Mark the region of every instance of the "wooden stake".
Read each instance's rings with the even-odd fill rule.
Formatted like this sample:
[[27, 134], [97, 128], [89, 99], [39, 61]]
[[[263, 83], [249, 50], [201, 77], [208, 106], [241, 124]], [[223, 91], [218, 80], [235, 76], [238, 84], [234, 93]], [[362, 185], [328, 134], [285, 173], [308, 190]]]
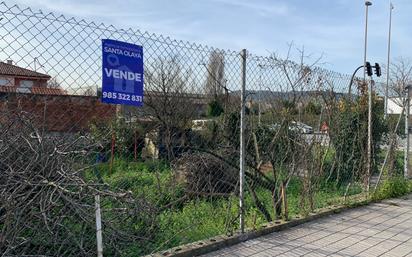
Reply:
[[110, 174], [112, 174], [112, 170], [114, 158], [115, 141], [115, 134], [113, 131], [112, 136], [111, 151], [110, 169]]
[[288, 220], [288, 208], [287, 199], [286, 188], [284, 183], [282, 183], [281, 192], [282, 202], [284, 209], [284, 219], [287, 220]]

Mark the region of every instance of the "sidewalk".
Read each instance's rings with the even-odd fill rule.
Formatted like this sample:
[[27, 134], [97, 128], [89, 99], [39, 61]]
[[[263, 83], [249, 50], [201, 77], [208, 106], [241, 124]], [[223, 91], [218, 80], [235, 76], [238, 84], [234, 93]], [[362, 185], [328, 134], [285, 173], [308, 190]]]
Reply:
[[241, 243], [237, 245], [204, 255], [204, 257], [215, 256], [223, 256], [227, 257], [238, 256], [268, 257], [279, 256], [285, 257], [304, 256], [357, 256], [364, 257], [387, 256], [395, 257], [400, 256], [412, 256], [412, 195], [398, 199], [390, 200], [350, 210], [298, 226], [281, 232], [275, 233], [259, 238]]

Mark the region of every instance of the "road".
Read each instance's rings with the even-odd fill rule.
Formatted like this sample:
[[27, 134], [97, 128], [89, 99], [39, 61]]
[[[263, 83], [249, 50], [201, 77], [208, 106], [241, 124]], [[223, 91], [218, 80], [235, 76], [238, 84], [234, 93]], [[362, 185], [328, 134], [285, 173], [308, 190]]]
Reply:
[[412, 194], [411, 196], [393, 200], [389, 200], [350, 210], [314, 221], [280, 232], [274, 233], [205, 255], [202, 257], [219, 256], [231, 257], [238, 256], [268, 257], [279, 256], [285, 257], [304, 256], [357, 256], [364, 257], [387, 256], [395, 257], [400, 256], [412, 256]]

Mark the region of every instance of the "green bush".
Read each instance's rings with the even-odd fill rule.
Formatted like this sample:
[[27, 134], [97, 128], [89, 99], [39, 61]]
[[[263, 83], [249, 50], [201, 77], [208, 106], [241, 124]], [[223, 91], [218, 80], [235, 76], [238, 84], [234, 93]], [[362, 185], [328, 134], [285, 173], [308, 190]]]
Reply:
[[305, 106], [304, 112], [308, 114], [319, 115], [321, 114], [322, 107], [321, 104], [312, 100]]
[[282, 104], [283, 108], [288, 114], [293, 115], [297, 115], [299, 112], [295, 102], [291, 101], [284, 99], [286, 100], [282, 100]]
[[[362, 179], [366, 174], [367, 169], [366, 164], [367, 141], [368, 115], [367, 95], [365, 94], [350, 102], [347, 100], [341, 100], [334, 108], [334, 113], [331, 118], [329, 134], [331, 143], [335, 151], [334, 164], [330, 178], [335, 180], [337, 184], [342, 185], [348, 182]], [[387, 132], [387, 126], [382, 114], [383, 110], [375, 95], [373, 99], [372, 116], [372, 136], [373, 140], [372, 149], [372, 163], [380, 163], [379, 157], [380, 147], [383, 134]], [[372, 173], [379, 173], [377, 165], [372, 165]]]
[[374, 193], [373, 198], [375, 200], [380, 200], [390, 198], [398, 197], [406, 194], [410, 192], [410, 182], [402, 177], [400, 176], [395, 176], [397, 177], [392, 177], [384, 181], [383, 182]]
[[212, 100], [208, 105], [207, 116], [212, 117], [217, 117], [221, 115], [224, 111], [224, 110], [220, 102], [216, 100]]
[[134, 159], [135, 146], [137, 151], [137, 158], [140, 158], [141, 153], [144, 146], [144, 137], [146, 130], [144, 126], [138, 123], [134, 123], [128, 122], [124, 119], [120, 118], [111, 120], [110, 123], [91, 123], [90, 128], [91, 136], [95, 142], [101, 145], [105, 152], [109, 155], [112, 147], [112, 142], [114, 139], [114, 145], [115, 155], [125, 158]]

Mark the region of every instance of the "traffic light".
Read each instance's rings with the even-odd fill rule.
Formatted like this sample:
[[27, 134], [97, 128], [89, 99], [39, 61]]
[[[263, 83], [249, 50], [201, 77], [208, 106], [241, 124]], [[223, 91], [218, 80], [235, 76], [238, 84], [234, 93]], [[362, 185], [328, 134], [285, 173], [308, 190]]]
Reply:
[[381, 76], [381, 68], [378, 63], [375, 63], [375, 67], [374, 65], [375, 70], [375, 74], [379, 77]]
[[371, 66], [370, 62], [366, 62], [365, 68], [366, 70], [366, 72], [368, 76], [372, 76], [373, 74], [372, 70], [372, 66]]

